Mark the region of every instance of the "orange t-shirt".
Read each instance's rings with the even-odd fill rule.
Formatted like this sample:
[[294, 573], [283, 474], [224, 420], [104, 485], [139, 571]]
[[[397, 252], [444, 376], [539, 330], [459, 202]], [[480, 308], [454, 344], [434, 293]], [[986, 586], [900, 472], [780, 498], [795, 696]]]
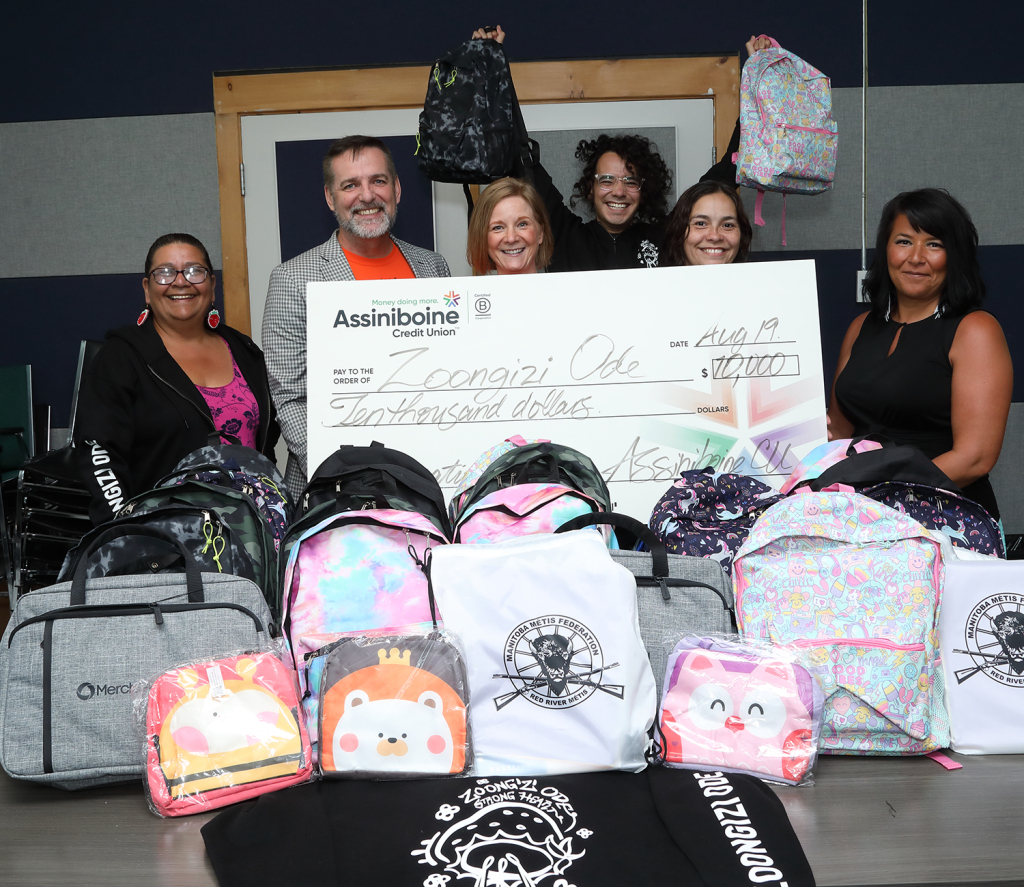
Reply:
[[411, 268], [400, 250], [392, 243], [392, 248], [388, 255], [382, 258], [368, 258], [360, 256], [343, 249], [344, 254], [354, 275], [357, 280], [402, 279], [411, 279], [415, 276]]

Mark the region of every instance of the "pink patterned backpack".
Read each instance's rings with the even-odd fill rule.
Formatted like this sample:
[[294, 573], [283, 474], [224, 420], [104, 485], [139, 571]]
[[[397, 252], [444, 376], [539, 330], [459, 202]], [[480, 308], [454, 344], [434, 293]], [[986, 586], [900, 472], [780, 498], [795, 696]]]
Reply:
[[294, 672], [273, 652], [251, 652], [217, 660], [185, 665], [169, 670], [148, 685], [142, 685], [135, 694], [146, 741], [145, 787], [153, 812], [166, 817], [204, 812], [309, 780], [314, 775], [310, 741], [299, 708]]
[[764, 513], [738, 552], [733, 567], [737, 620], [741, 637], [807, 650], [811, 668], [822, 684], [826, 699], [820, 748], [832, 754], [923, 754], [948, 746], [949, 728], [936, 632], [944, 573], [937, 535], [907, 515], [857, 493], [810, 493], [786, 498]]
[[[755, 223], [763, 226], [762, 208], [764, 192], [768, 190], [790, 193], [816, 194], [832, 188], [837, 158], [837, 124], [833, 117], [830, 83], [825, 75], [772, 40], [772, 47], [753, 54], [744, 66], [741, 79], [740, 146], [736, 159], [738, 184], [756, 188]], [[782, 245], [786, 245], [784, 201], [782, 223]]]
[[[484, 454], [476, 461], [480, 468], [471, 484], [462, 488], [452, 500], [453, 541], [459, 543], [489, 543], [537, 533], [550, 533], [569, 520], [583, 514], [612, 510], [610, 494], [601, 473], [589, 457], [571, 448], [546, 441], [527, 442], [520, 437], [514, 437]], [[605, 539], [614, 539], [614, 534], [608, 532]], [[617, 547], [617, 542], [612, 540], [611, 547]], [[480, 464], [490, 458], [486, 465]]]

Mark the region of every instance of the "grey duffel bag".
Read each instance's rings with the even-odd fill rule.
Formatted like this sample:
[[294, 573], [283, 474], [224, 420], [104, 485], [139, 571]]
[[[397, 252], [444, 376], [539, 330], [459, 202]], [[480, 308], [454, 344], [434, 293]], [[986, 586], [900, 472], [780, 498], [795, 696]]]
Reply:
[[630, 570], [636, 579], [640, 630], [656, 680], [659, 704], [670, 647], [666, 647], [667, 638], [678, 639], [685, 635], [736, 634], [732, 581], [717, 561], [707, 558], [668, 554], [664, 544], [647, 526], [626, 515], [602, 512], [580, 515], [560, 526], [556, 532], [570, 531], [598, 524], [606, 524], [629, 532], [640, 538], [650, 550], [645, 552], [613, 550], [609, 553], [615, 561]]
[[185, 557], [186, 574], [114, 576], [85, 580], [88, 556], [81, 559], [73, 580], [20, 596], [0, 644], [0, 763], [10, 776], [71, 790], [141, 778], [145, 756], [132, 724], [131, 689], [134, 684], [183, 663], [268, 647], [270, 613], [259, 587], [250, 580], [230, 575], [202, 573], [191, 554], [171, 537], [151, 528], [115, 526], [94, 541], [100, 546], [121, 534], [147, 535], [175, 542]]

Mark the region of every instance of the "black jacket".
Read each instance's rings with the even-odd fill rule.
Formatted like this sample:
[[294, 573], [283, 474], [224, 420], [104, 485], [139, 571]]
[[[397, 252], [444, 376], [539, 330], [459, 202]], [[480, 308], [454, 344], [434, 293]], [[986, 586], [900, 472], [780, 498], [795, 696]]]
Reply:
[[[610, 234], [596, 219], [586, 222], [569, 209], [547, 171], [539, 162], [529, 167], [528, 173], [545, 203], [554, 238], [553, 258], [546, 270], [552, 272], [658, 267], [666, 220], [657, 224], [638, 222], [616, 235]], [[723, 158], [703, 175], [699, 181], [716, 180], [735, 186], [736, 168], [731, 156], [739, 149], [740, 125], [738, 120], [732, 138]]]
[[554, 239], [553, 259], [546, 270], [550, 272], [656, 267], [658, 263], [658, 252], [662, 241], [664, 225], [636, 223], [617, 235], [613, 235], [604, 229], [596, 219], [586, 222], [569, 209], [547, 171], [539, 163], [531, 168], [535, 186], [544, 201], [548, 213]]
[[[189, 452], [208, 444], [211, 433], [216, 431], [211, 411], [194, 384], [167, 351], [151, 319], [141, 327], [131, 325], [107, 332], [107, 341], [83, 375], [79, 396], [74, 442], [82, 476], [92, 495], [90, 514], [95, 524], [111, 519], [115, 510], [134, 495], [149, 490]], [[273, 448], [279, 435], [262, 352], [247, 336], [223, 325], [216, 331], [224, 338], [259, 406], [260, 420], [256, 448], [273, 459]]]

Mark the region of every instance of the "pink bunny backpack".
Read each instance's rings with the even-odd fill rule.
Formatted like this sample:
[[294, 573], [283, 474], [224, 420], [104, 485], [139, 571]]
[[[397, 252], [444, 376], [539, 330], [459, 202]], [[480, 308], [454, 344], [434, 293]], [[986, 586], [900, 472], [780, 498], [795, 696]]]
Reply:
[[808, 783], [816, 756], [823, 709], [823, 691], [808, 671], [795, 662], [741, 641], [686, 636], [676, 646], [668, 660], [659, 720], [664, 739], [664, 764], [671, 767], [706, 768], [749, 774], [764, 779], [792, 784]]
[[146, 744], [146, 789], [152, 811], [163, 818], [204, 812], [312, 779], [313, 769], [310, 741], [301, 716], [294, 672], [279, 656], [270, 652], [254, 652], [173, 668], [138, 690], [137, 718], [143, 719]]

